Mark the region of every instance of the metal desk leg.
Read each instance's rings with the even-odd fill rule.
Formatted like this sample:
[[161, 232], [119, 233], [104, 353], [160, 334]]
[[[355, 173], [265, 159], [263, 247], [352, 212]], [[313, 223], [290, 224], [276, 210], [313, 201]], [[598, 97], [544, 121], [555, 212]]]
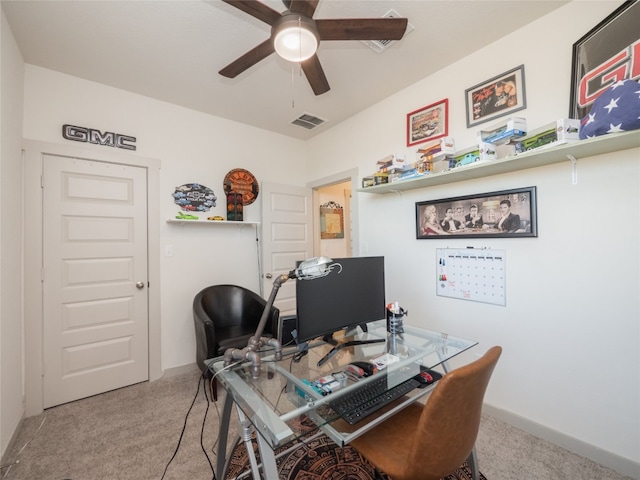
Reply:
[[256, 436], [257, 437], [259, 450], [262, 462], [263, 469], [265, 473], [265, 478], [268, 480], [275, 479], [279, 478], [274, 450], [271, 447], [266, 441], [261, 434], [257, 433]]
[[479, 472], [477, 458], [477, 454], [475, 444], [474, 446], [468, 458], [467, 457], [467, 462], [469, 466], [472, 473], [472, 479], [475, 480], [479, 480]]
[[254, 480], [257, 480], [261, 478], [259, 469], [251, 440], [253, 430], [250, 422], [246, 417], [240, 408], [236, 406], [237, 411], [242, 429], [241, 438], [245, 444]]
[[[256, 433], [256, 437], [263, 470], [265, 474], [265, 479], [269, 480], [278, 478], [277, 467], [275, 456], [275, 452], [259, 433]], [[254, 480], [262, 479], [251, 441], [252, 432], [254, 430], [251, 423], [246, 417], [240, 408], [236, 407], [239, 418], [242, 425], [242, 438], [246, 446], [253, 475]]]
[[218, 446], [216, 466], [216, 479], [223, 479], [226, 472], [227, 455], [226, 452], [231, 413], [231, 409], [233, 405], [232, 395], [226, 392], [219, 432], [218, 439]]

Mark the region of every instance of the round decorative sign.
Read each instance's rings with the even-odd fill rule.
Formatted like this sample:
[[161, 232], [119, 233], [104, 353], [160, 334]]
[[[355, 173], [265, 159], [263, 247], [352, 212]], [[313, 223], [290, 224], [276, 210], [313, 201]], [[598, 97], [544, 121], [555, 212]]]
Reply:
[[210, 207], [215, 207], [217, 198], [211, 189], [203, 185], [196, 183], [190, 183], [176, 187], [175, 191], [172, 195], [176, 204], [180, 206], [182, 210], [189, 211], [197, 211], [204, 212], [209, 211]]
[[232, 170], [225, 176], [223, 184], [224, 190], [226, 194], [232, 192], [242, 194], [243, 201], [243, 205], [248, 205], [254, 202], [258, 196], [259, 188], [258, 182], [252, 173], [247, 170], [238, 168]]

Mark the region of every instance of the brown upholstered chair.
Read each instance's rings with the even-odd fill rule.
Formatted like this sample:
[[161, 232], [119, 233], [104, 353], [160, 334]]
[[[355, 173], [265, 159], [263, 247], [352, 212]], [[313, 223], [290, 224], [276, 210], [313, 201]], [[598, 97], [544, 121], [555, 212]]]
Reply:
[[[243, 287], [235, 285], [215, 285], [204, 288], [196, 295], [193, 302], [193, 310], [196, 338], [196, 363], [208, 379], [212, 376], [205, 365], [205, 360], [223, 355], [227, 348], [242, 348], [246, 346], [250, 337], [254, 334], [263, 313], [267, 301], [254, 292]], [[277, 337], [279, 314], [279, 308], [272, 307], [262, 336]], [[211, 387], [213, 398], [217, 399], [216, 382], [212, 382]]]
[[412, 404], [392, 417], [349, 443], [379, 469], [395, 480], [438, 480], [452, 473], [468, 460], [475, 479], [479, 478], [474, 446], [479, 429], [483, 398], [492, 373], [502, 351], [501, 347], [495, 345], [481, 358], [467, 365], [449, 372], [438, 383], [424, 405], [417, 403]]

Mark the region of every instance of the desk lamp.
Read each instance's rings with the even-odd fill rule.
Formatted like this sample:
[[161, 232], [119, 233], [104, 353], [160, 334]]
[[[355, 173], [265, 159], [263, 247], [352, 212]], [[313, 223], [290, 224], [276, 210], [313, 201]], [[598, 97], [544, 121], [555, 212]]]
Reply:
[[287, 273], [277, 276], [273, 283], [273, 287], [259, 323], [254, 334], [249, 340], [247, 346], [242, 349], [226, 349], [224, 356], [224, 365], [227, 366], [235, 361], [240, 360], [250, 361], [252, 364], [252, 378], [258, 378], [260, 374], [260, 357], [259, 350], [265, 345], [272, 346], [275, 350], [275, 359], [279, 361], [282, 357], [282, 347], [279, 339], [262, 337], [262, 334], [267, 322], [270, 311], [279, 289], [283, 283], [292, 278], [300, 280], [311, 280], [325, 276], [329, 274], [333, 265], [328, 265], [334, 260], [324, 256], [309, 259], [304, 261], [296, 268]]

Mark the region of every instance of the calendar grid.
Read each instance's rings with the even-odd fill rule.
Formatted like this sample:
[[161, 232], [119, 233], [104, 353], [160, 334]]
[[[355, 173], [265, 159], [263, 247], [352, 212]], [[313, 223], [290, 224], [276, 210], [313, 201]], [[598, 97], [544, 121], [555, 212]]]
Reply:
[[469, 247], [461, 249], [436, 249], [437, 260], [436, 264], [437, 270], [436, 294], [440, 296], [506, 306], [506, 284], [505, 251], [480, 248], [473, 248]]

